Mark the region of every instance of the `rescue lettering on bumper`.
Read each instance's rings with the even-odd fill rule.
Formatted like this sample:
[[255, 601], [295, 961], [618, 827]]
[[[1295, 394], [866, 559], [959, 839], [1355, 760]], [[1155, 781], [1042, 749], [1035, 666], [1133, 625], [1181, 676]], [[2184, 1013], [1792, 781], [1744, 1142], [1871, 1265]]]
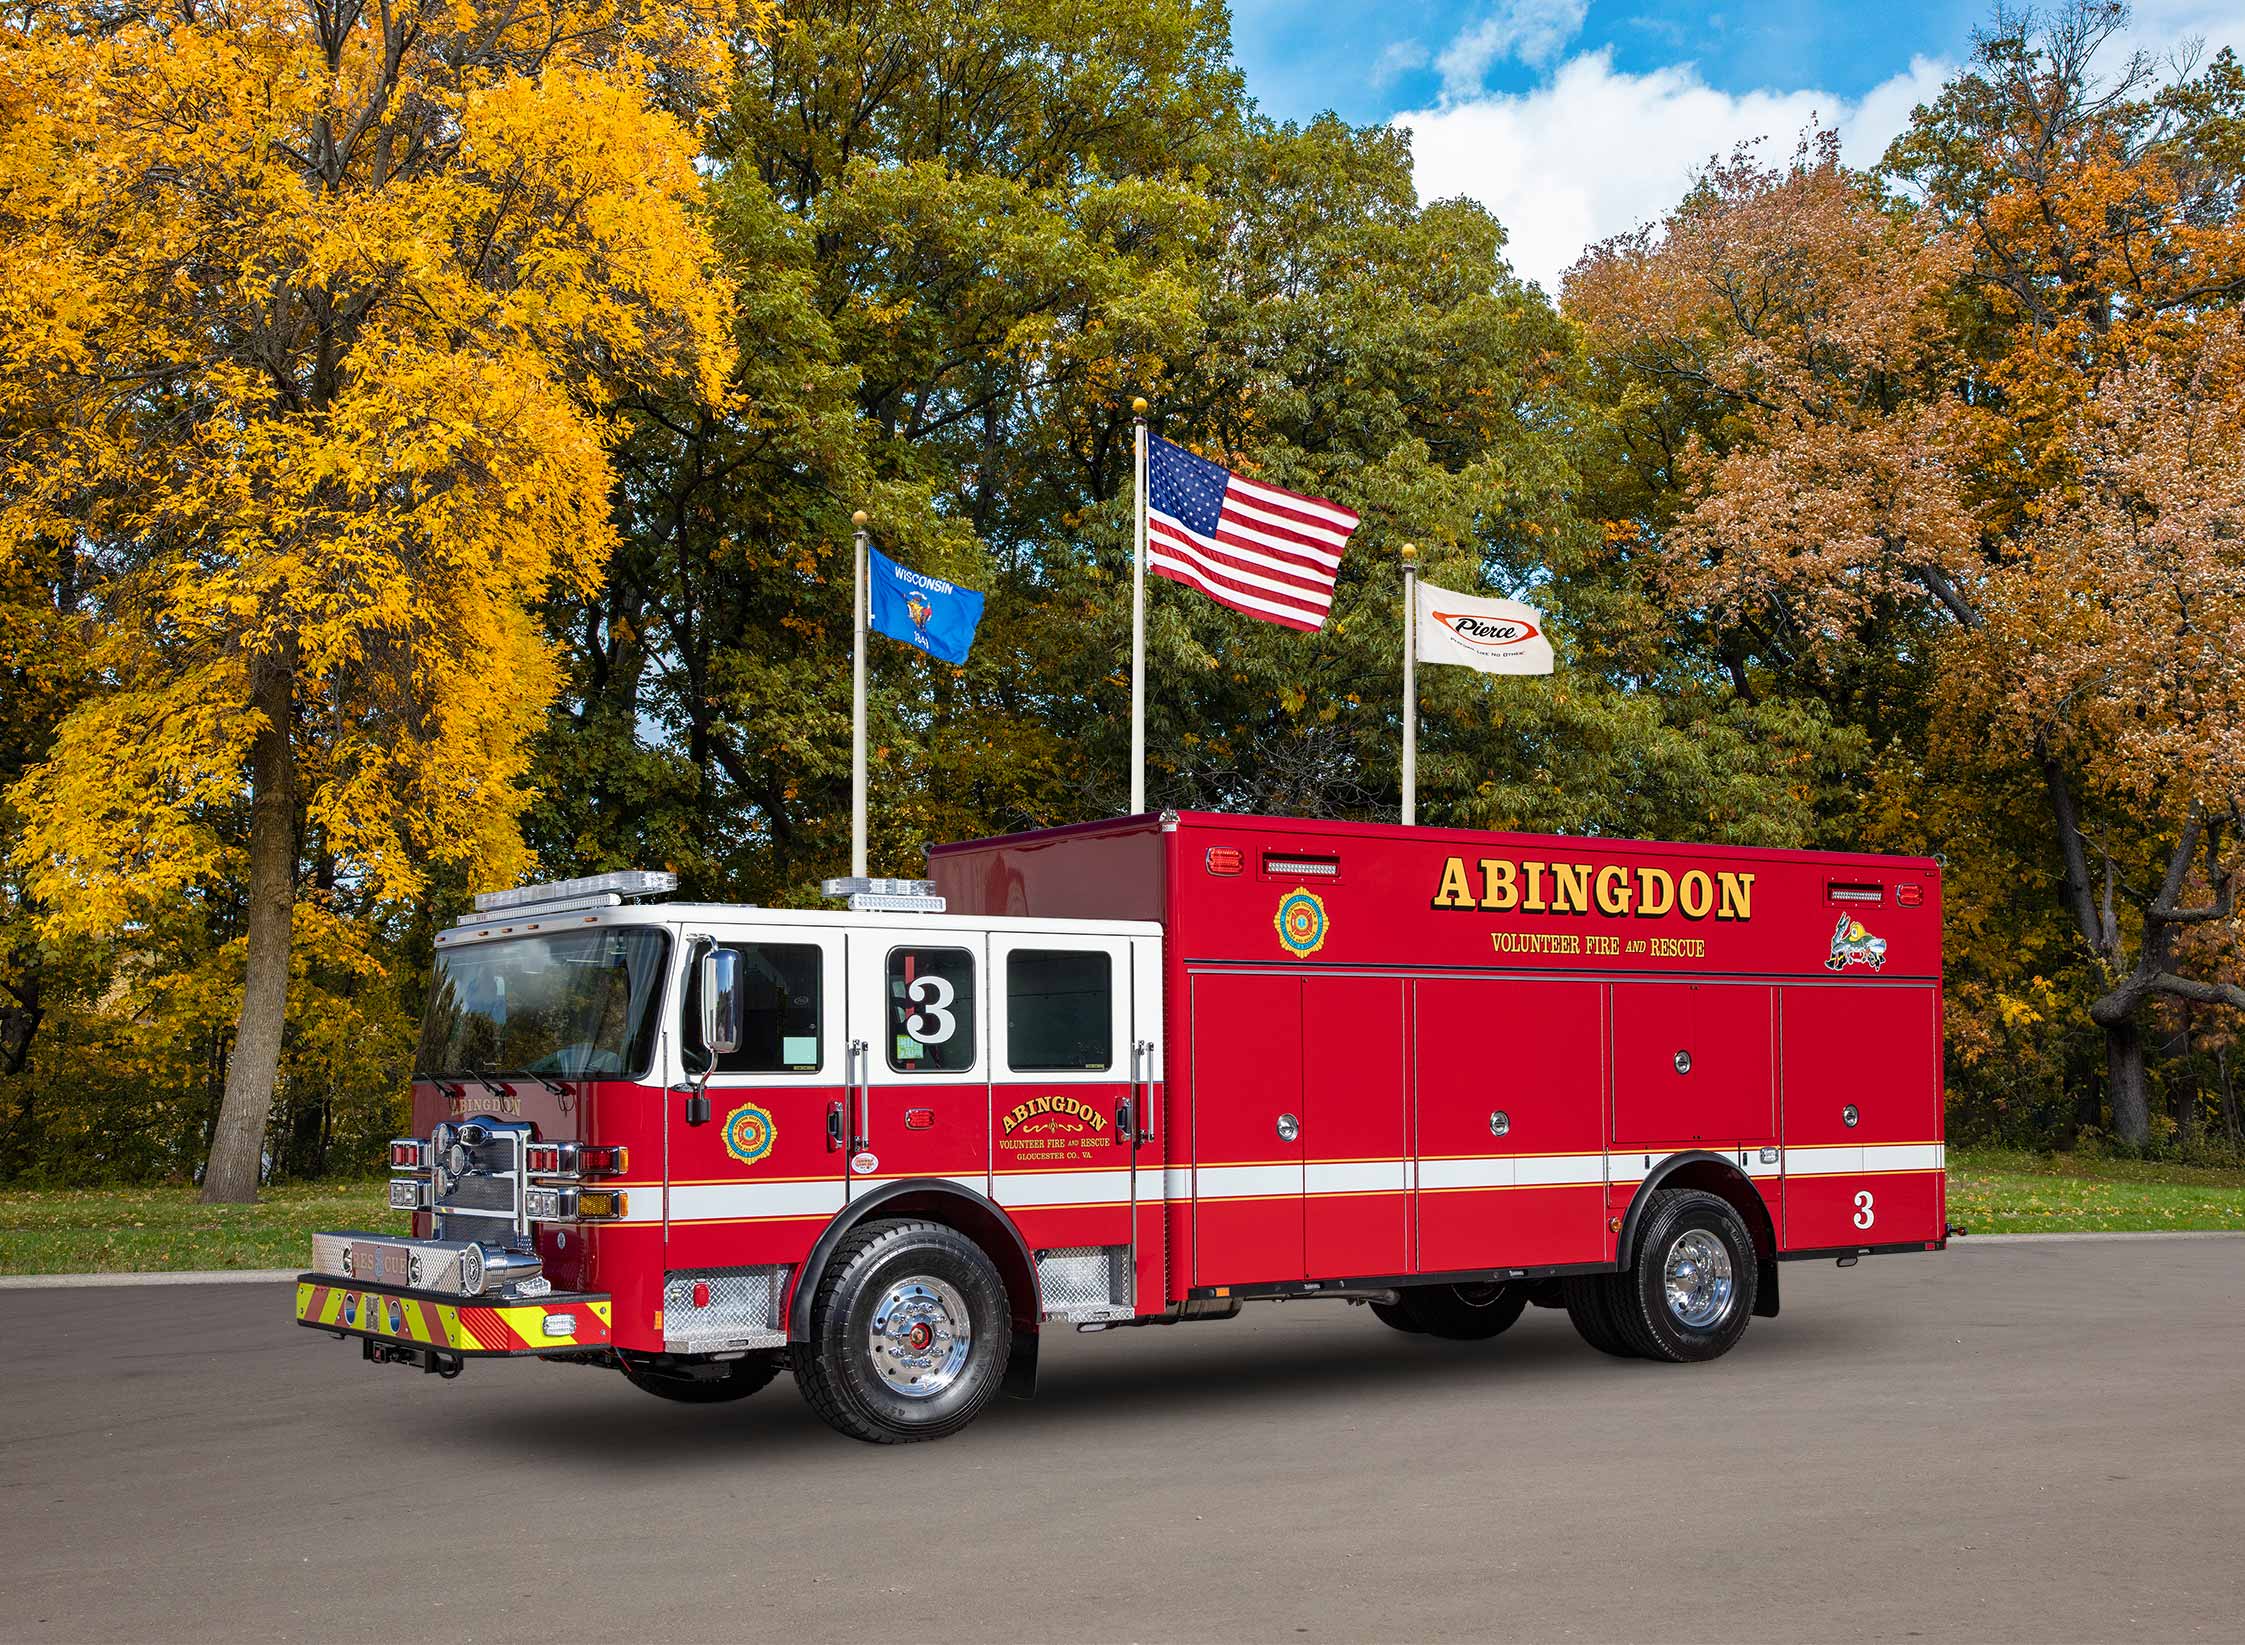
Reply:
[[298, 1280], [295, 1309], [298, 1323], [307, 1327], [421, 1346], [464, 1355], [542, 1354], [564, 1349], [608, 1346], [613, 1308], [609, 1297], [596, 1295], [553, 1296], [526, 1303], [482, 1304], [443, 1299], [431, 1294], [363, 1286], [307, 1274]]

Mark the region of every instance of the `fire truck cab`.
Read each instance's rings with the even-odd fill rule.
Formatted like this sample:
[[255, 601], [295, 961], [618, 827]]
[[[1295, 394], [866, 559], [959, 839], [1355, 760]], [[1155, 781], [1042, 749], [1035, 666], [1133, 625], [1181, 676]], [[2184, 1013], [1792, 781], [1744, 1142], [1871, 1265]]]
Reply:
[[1563, 1308], [1597, 1350], [1672, 1362], [1715, 1358], [1777, 1306], [1779, 1262], [1943, 1246], [1939, 868], [1930, 861], [1166, 813], [931, 849], [931, 884], [875, 888], [847, 912], [767, 909], [658, 901], [669, 876], [611, 875], [496, 894], [441, 939], [414, 1087], [414, 1135], [392, 1143], [391, 1205], [414, 1213], [412, 1234], [321, 1233], [296, 1295], [300, 1323], [361, 1340], [364, 1357], [455, 1375], [469, 1357], [528, 1356], [607, 1364], [658, 1397], [701, 1404], [747, 1396], [790, 1367], [810, 1404], [843, 1434], [887, 1443], [955, 1432], [1002, 1389], [1031, 1390], [1040, 1333], [1228, 1317], [1255, 1298], [1345, 1299], [1402, 1331], [1491, 1339], [1534, 1304]]

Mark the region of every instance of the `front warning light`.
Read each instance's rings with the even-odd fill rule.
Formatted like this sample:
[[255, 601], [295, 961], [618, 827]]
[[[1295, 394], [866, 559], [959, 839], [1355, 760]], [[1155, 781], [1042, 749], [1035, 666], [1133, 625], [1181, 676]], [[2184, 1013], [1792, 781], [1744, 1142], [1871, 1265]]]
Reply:
[[1222, 847], [1211, 847], [1206, 851], [1205, 863], [1208, 874], [1225, 876], [1238, 875], [1242, 870], [1244, 863], [1243, 853], [1236, 848]]

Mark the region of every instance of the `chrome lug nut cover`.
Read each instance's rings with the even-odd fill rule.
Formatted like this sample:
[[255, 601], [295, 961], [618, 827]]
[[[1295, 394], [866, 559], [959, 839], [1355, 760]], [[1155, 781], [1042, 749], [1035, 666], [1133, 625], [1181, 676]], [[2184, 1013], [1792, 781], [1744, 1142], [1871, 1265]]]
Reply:
[[962, 1294], [946, 1281], [930, 1276], [915, 1276], [891, 1285], [875, 1308], [869, 1326], [869, 1356], [874, 1370], [888, 1390], [912, 1399], [932, 1398], [956, 1382], [970, 1356], [973, 1340], [971, 1318]]

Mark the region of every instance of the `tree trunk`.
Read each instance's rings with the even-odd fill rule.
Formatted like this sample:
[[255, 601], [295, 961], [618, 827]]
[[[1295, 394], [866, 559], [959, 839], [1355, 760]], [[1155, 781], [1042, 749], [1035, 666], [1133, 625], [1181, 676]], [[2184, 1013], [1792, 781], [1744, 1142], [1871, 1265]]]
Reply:
[[285, 1021], [297, 858], [292, 730], [293, 670], [284, 663], [263, 667], [253, 689], [253, 705], [266, 717], [251, 754], [250, 879], [244, 992], [218, 1123], [213, 1137], [201, 1198], [206, 1203], [253, 1203], [257, 1197], [264, 1140], [273, 1101]]
[[2108, 1075], [2108, 1095], [2115, 1135], [2123, 1142], [2140, 1147], [2148, 1140], [2148, 1108], [2144, 1046], [2139, 1026], [2133, 1019], [2106, 1026], [2106, 1040]]

